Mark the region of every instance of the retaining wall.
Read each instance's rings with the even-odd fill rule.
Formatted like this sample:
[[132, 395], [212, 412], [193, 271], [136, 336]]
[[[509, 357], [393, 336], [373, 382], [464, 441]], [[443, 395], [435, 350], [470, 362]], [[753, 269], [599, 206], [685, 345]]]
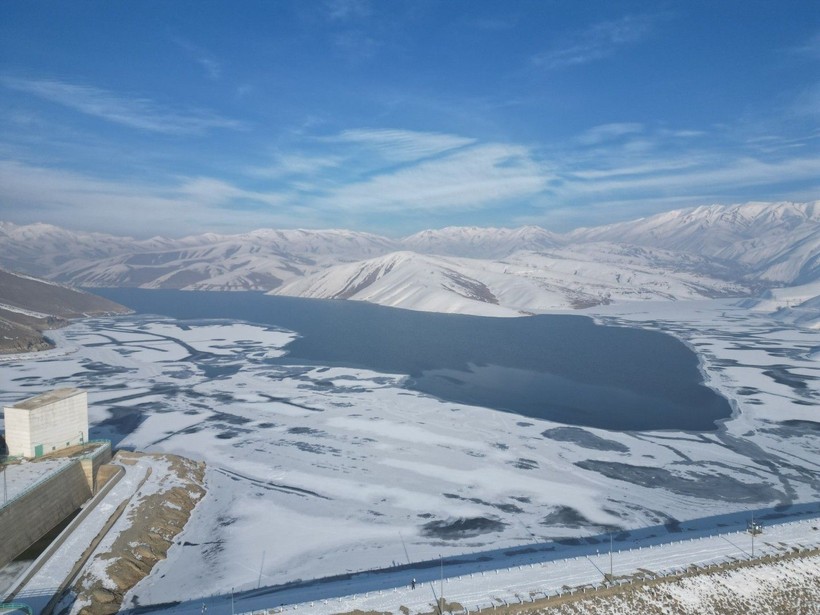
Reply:
[[[91, 488], [87, 479], [82, 463], [78, 461], [70, 464], [60, 471], [45, 479], [34, 488], [0, 509], [0, 567], [4, 566], [56, 526], [77, 509], [92, 496]], [[108, 453], [110, 459], [110, 447]]]

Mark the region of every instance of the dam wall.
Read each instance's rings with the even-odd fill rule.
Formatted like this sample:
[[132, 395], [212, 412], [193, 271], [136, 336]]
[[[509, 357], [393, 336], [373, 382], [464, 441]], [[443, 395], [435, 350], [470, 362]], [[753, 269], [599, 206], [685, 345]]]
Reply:
[[[90, 453], [72, 461], [58, 470], [48, 475], [15, 498], [0, 507], [0, 568], [6, 565], [81, 507], [96, 491], [99, 469], [111, 459], [111, 443], [104, 442]], [[103, 471], [106, 478], [111, 473]]]

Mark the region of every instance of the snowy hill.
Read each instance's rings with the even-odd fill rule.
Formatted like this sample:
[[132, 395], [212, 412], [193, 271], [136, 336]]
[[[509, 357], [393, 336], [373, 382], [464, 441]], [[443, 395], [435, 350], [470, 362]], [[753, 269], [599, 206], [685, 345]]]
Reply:
[[807, 203], [754, 203], [726, 206], [715, 205], [668, 212], [643, 219], [558, 235], [538, 227], [504, 228], [451, 227], [424, 231], [399, 240], [348, 230], [284, 230], [262, 229], [239, 235], [202, 234], [175, 239], [156, 237], [142, 240], [66, 230], [46, 224], [22, 226], [0, 222], [0, 265], [67, 284], [90, 287], [119, 286], [126, 287], [273, 291], [286, 295], [364, 300], [394, 306], [434, 311], [508, 315], [533, 311], [570, 308], [623, 300], [663, 300], [748, 294], [771, 287], [807, 284], [820, 278], [820, 202]]
[[547, 253], [519, 252], [503, 260], [491, 260], [421, 255], [411, 252], [400, 252], [362, 262], [337, 266], [282, 286], [270, 294], [307, 297], [362, 300], [389, 306], [428, 311], [468, 313], [478, 315], [511, 316], [540, 311], [585, 307], [617, 300], [666, 300], [739, 295], [745, 291], [738, 285], [688, 272], [678, 264], [681, 255], [657, 250], [624, 247], [612, 244], [591, 244], [573, 249], [560, 249]]
[[410, 236], [400, 241], [405, 248], [419, 253], [480, 258], [499, 258], [520, 251], [536, 251], [556, 247], [566, 242], [560, 236], [533, 225], [514, 229], [504, 228], [450, 227], [437, 230], [426, 230]]
[[66, 324], [66, 319], [79, 318], [88, 315], [127, 313], [127, 308], [103, 298], [46, 281], [0, 269], [0, 353], [13, 352], [26, 352], [48, 348], [52, 345], [44, 338], [42, 331]]
[[755, 311], [769, 313], [781, 320], [804, 327], [820, 328], [820, 279], [816, 281], [800, 286], [767, 290], [759, 296], [742, 301], [740, 305]]
[[575, 230], [567, 236], [571, 242], [612, 241], [648, 246], [713, 257], [736, 266], [740, 275], [764, 281], [801, 284], [817, 278], [820, 273], [820, 202], [804, 203], [755, 203], [727, 206], [714, 205], [668, 212], [644, 219], [601, 227]]
[[259, 230], [239, 235], [204, 234], [175, 239], [157, 238], [138, 240], [102, 234], [75, 232], [44, 224], [22, 226], [0, 222], [0, 264], [28, 273], [37, 274], [72, 285], [91, 287], [183, 288], [201, 290], [269, 290], [294, 277], [298, 277], [332, 263], [357, 260], [393, 250], [397, 247], [391, 240], [370, 234], [343, 230]]

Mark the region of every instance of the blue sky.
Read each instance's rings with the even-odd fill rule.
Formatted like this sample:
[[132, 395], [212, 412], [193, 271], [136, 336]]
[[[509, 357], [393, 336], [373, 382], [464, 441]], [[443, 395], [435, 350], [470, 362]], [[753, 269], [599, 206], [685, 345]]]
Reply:
[[347, 228], [396, 236], [449, 225], [508, 226], [535, 224], [560, 232], [699, 204], [820, 199], [820, 4], [813, 0], [640, 2], [552, 0], [336, 0], [76, 2], [5, 0], [0, 5], [0, 220], [22, 223], [42, 221], [72, 228], [142, 236], [240, 232], [262, 227]]

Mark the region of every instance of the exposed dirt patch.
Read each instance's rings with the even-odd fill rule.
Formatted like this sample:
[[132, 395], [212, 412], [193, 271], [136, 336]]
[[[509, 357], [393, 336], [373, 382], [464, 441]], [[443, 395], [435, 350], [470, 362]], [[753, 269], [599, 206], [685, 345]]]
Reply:
[[[83, 615], [108, 615], [118, 612], [125, 593], [148, 575], [155, 564], [165, 558], [174, 538], [184, 527], [194, 507], [204, 496], [204, 464], [174, 455], [148, 455], [163, 463], [170, 476], [164, 477], [157, 491], [141, 498], [127, 514], [131, 525], [116, 537], [107, 553], [95, 555], [95, 560], [104, 564], [107, 579], [101, 579], [89, 572], [85, 572], [74, 585], [73, 590], [76, 595], [76, 603], [84, 605], [77, 612]], [[119, 462], [132, 465], [141, 454], [120, 451], [117, 455]], [[158, 472], [155, 465], [154, 476]]]

